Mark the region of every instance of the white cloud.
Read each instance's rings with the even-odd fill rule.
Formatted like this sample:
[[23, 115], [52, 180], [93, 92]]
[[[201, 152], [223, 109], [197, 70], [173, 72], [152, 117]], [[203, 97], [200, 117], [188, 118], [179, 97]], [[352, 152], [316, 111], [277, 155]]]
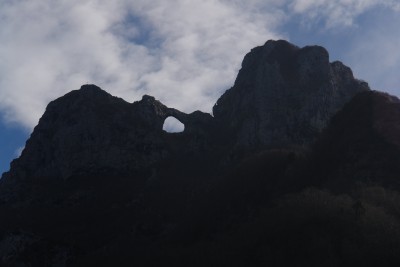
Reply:
[[[86, 83], [94, 83], [113, 94], [131, 101], [140, 99], [143, 94], [153, 95], [167, 105], [189, 112], [199, 109], [210, 113], [213, 104], [223, 91], [232, 85], [243, 56], [254, 46], [261, 45], [267, 40], [282, 37], [276, 30], [294, 17], [300, 17], [304, 24], [315, 25], [323, 24], [328, 29], [352, 26], [359, 15], [378, 6], [400, 11], [400, 4], [395, 0], [250, 0], [246, 1], [232, 0], [206, 0], [200, 1], [178, 0], [125, 0], [117, 1], [95, 0], [49, 0], [33, 1], [17, 0], [9, 1], [3, 0], [0, 6], [0, 99], [0, 111], [6, 121], [19, 123], [31, 129], [37, 122], [48, 102]], [[351, 49], [358, 49], [355, 44]]]
[[238, 1], [205, 0], [196, 2], [182, 0], [168, 1], [108, 1], [98, 0], [76, 1], [58, 0], [29, 1], [17, 0], [3, 3], [0, 9], [0, 21], [3, 26], [0, 29], [0, 107], [6, 121], [14, 121], [31, 128], [36, 124], [46, 105], [49, 101], [85, 83], [95, 83], [111, 93], [131, 101], [139, 99], [145, 93], [153, 95], [168, 105], [187, 111], [198, 109], [209, 111], [219, 95], [232, 84], [242, 58], [249, 49], [264, 42], [268, 39], [277, 37], [274, 28], [283, 15], [277, 8], [262, 12], [258, 11], [263, 1], [250, 1], [244, 4]]
[[354, 20], [361, 14], [375, 7], [384, 7], [395, 10], [400, 10], [400, 3], [396, 0], [384, 0], [386, 1], [378, 0], [291, 0], [289, 6], [290, 11], [296, 14], [300, 14], [304, 16], [303, 22], [306, 24], [313, 23], [323, 23], [327, 28], [331, 28], [341, 26], [351, 26], [354, 24]]
[[184, 124], [180, 122], [180, 121], [173, 117], [168, 117], [164, 122], [163, 126], [163, 130], [167, 132], [172, 133], [183, 132], [185, 128]]
[[14, 155], [17, 159], [20, 155], [21, 155], [23, 150], [24, 150], [25, 147], [23, 146], [21, 147], [19, 147], [15, 150]]

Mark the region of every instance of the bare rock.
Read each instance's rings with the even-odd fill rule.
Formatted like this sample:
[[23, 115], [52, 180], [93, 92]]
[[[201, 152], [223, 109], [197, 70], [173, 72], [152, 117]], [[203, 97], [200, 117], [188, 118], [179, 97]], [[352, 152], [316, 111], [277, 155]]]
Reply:
[[217, 102], [213, 109], [214, 117], [221, 123], [225, 124], [233, 137], [235, 149], [250, 150], [256, 150], [262, 148], [296, 146], [304, 146], [310, 144], [327, 124], [332, 115], [336, 112], [358, 92], [369, 90], [367, 83], [354, 79], [351, 69], [338, 62], [329, 63], [329, 54], [323, 47], [311, 46], [300, 48], [280, 39], [279, 41], [269, 41], [263, 46], [255, 48], [245, 56], [237, 78], [233, 87], [225, 92]]
[[[20, 157], [12, 162], [10, 172], [4, 174], [2, 183], [15, 183], [19, 179], [39, 179], [55, 177], [62, 180], [75, 176], [100, 175], [104, 177], [111, 176], [131, 176], [138, 172], [154, 173], [155, 169], [164, 161], [196, 155], [198, 159], [206, 158], [213, 154], [216, 161], [232, 162], [229, 158], [233, 154], [240, 155], [240, 151], [256, 152], [268, 148], [282, 148], [296, 146], [307, 146], [313, 142], [334, 114], [357, 93], [370, 90], [367, 83], [354, 79], [351, 69], [338, 62], [329, 63], [329, 54], [323, 47], [311, 46], [300, 48], [285, 41], [267, 41], [264, 46], [254, 48], [244, 58], [241, 69], [233, 87], [224, 93], [213, 108], [213, 116], [199, 111], [188, 114], [166, 106], [151, 96], [145, 95], [140, 101], [129, 103], [119, 98], [112, 96], [95, 85], [85, 85], [50, 103], [26, 144], [25, 149]], [[162, 130], [164, 120], [171, 115], [186, 125], [183, 133], [175, 135], [168, 134]]]

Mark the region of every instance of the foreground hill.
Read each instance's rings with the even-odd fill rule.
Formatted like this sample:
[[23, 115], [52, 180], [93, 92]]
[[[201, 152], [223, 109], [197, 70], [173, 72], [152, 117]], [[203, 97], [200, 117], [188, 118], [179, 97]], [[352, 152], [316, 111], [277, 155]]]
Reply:
[[[398, 266], [400, 243], [400, 185], [398, 181], [400, 167], [400, 101], [394, 97], [370, 90], [367, 84], [354, 78], [350, 69], [339, 62], [330, 63], [328, 53], [323, 47], [313, 46], [300, 48], [281, 40], [269, 42], [246, 55], [234, 86], [225, 92], [217, 102], [212, 115], [197, 111], [189, 114], [167, 107], [151, 96], [144, 96], [139, 102], [128, 103], [107, 93], [94, 85], [85, 85], [50, 103], [27, 143], [20, 157], [12, 162], [10, 171], [4, 174], [0, 182], [0, 266], [11, 266], [190, 266]], [[165, 118], [173, 116], [186, 126], [182, 133], [168, 133], [162, 130]]]

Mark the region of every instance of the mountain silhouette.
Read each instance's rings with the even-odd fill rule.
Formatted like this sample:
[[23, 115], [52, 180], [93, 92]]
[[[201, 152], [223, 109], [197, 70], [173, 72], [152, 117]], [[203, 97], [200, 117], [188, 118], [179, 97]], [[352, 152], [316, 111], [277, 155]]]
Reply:
[[[144, 95], [140, 101], [130, 103], [109, 94], [95, 85], [85, 85], [51, 102], [28, 140], [20, 157], [12, 162], [10, 170], [3, 174], [0, 184], [0, 266], [307, 266], [397, 266], [400, 262], [400, 182], [400, 100], [388, 94], [371, 90], [366, 82], [355, 79], [350, 68], [337, 61], [330, 63], [328, 52], [321, 46], [298, 47], [284, 40], [271, 41], [252, 49], [245, 57], [235, 82], [216, 102], [212, 115], [198, 111], [188, 114], [166, 106], [152, 96]], [[162, 129], [167, 117], [174, 117], [185, 125], [184, 132], [168, 133]]]

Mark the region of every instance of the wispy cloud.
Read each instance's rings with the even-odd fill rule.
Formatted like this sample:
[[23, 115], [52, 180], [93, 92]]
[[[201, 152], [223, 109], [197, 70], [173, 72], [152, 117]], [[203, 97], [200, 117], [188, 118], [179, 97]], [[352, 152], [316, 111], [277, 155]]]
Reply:
[[169, 105], [188, 111], [199, 109], [210, 111], [213, 103], [220, 94], [232, 84], [243, 55], [251, 48], [262, 43], [269, 38], [278, 38], [273, 28], [283, 15], [278, 9], [261, 13], [253, 12], [261, 4], [258, 0], [245, 5], [239, 2], [213, 0], [193, 2], [183, 0], [167, 1], [63, 1], [10, 1], [3, 4], [0, 10], [0, 21], [3, 26], [0, 30], [0, 107], [7, 121], [16, 121], [30, 128], [34, 126], [49, 101], [85, 83], [95, 83], [112, 93], [132, 101], [139, 98], [144, 93], [152, 94]]
[[291, 0], [289, 6], [289, 10], [294, 14], [299, 14], [303, 15], [303, 22], [307, 24], [320, 23], [324, 24], [327, 28], [352, 26], [354, 24], [354, 20], [361, 14], [375, 7], [384, 7], [395, 10], [400, 10], [400, 3], [396, 0], [384, 0], [386, 1], [378, 0]]
[[188, 112], [198, 109], [209, 112], [213, 104], [223, 91], [232, 85], [243, 57], [252, 47], [263, 44], [266, 40], [280, 38], [279, 27], [296, 15], [306, 24], [315, 25], [323, 24], [325, 28], [352, 26], [359, 15], [377, 6], [398, 10], [400, 5], [394, 0], [383, 1], [375, 0], [263, 0], [210, 0], [198, 1], [176, 0], [167, 1], [127, 0], [116, 1], [96, 0], [43, 0], [39, 1], [7, 0], [1, 2], [0, 15], [0, 109], [4, 119], [32, 128], [37, 122], [49, 101], [85, 83], [95, 83], [108, 91], [129, 101], [139, 100], [142, 94], [151, 94], [169, 106]]

